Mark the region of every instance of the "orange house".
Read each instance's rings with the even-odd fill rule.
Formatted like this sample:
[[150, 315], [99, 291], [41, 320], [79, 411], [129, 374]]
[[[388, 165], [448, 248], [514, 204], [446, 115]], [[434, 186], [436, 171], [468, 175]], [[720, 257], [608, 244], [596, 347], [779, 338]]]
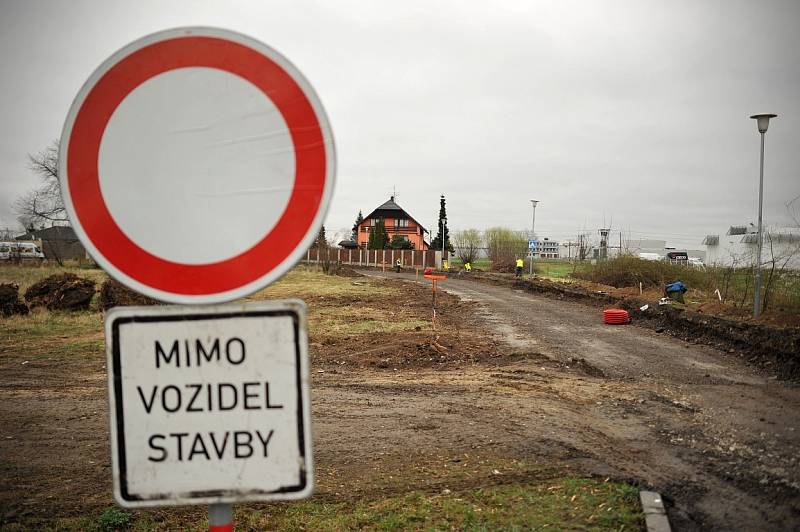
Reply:
[[369, 238], [369, 232], [382, 218], [390, 241], [397, 235], [411, 242], [416, 250], [427, 251], [429, 247], [424, 237], [425, 233], [425, 228], [415, 220], [394, 201], [394, 195], [388, 201], [378, 207], [364, 219], [358, 227], [358, 246], [366, 249]]

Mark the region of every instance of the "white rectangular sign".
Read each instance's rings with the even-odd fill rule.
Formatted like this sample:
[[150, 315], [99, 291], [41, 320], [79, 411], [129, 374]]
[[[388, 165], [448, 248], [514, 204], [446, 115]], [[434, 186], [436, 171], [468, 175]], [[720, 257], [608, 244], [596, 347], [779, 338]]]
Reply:
[[306, 312], [301, 300], [206, 307], [182, 307], [166, 306], [113, 308], [107, 315], [105, 325], [109, 376], [110, 420], [115, 499], [126, 507], [295, 499], [309, 497], [313, 489], [313, 474], [310, 420]]

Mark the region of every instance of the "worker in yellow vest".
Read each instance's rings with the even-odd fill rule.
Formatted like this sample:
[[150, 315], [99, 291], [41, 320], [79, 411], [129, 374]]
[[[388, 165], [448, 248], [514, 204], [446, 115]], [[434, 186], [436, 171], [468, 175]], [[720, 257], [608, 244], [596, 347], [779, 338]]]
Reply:
[[465, 270], [467, 273], [471, 272], [472, 268], [470, 262], [466, 262], [464, 266]]
[[517, 277], [521, 277], [523, 272], [524, 262], [522, 258], [517, 258], [516, 261], [515, 276]]
[[399, 257], [395, 262], [396, 272], [399, 273], [401, 272], [402, 264], [401, 260]]

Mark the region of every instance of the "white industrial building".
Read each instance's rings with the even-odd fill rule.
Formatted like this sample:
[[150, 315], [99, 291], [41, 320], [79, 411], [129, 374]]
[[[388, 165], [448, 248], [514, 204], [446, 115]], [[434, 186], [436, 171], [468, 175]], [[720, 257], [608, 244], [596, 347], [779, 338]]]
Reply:
[[[707, 263], [722, 266], [749, 266], [755, 264], [757, 251], [757, 228], [754, 224], [750, 224], [730, 226], [724, 235], [710, 234], [705, 237], [702, 243], [706, 247]], [[770, 264], [774, 259], [776, 266], [800, 270], [800, 229], [789, 227], [765, 227], [762, 254], [762, 264]]]
[[538, 240], [538, 247], [534, 254], [534, 258], [547, 259], [547, 258], [554, 259], [559, 258], [560, 247], [559, 242], [548, 238], [544, 238]]

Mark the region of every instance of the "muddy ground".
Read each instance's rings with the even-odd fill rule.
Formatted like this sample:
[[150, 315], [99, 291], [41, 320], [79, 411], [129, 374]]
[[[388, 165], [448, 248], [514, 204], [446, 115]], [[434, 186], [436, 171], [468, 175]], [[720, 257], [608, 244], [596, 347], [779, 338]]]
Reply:
[[[319, 332], [310, 337], [312, 360], [312, 404], [318, 497], [327, 500], [365, 499], [418, 489], [430, 492], [524, 480], [546, 479], [571, 473], [623, 479], [662, 492], [671, 503], [670, 518], [675, 529], [784, 530], [800, 528], [800, 409], [800, 387], [748, 366], [733, 354], [678, 340], [640, 327], [605, 327], [596, 308], [572, 302], [556, 301], [523, 291], [450, 279], [442, 284], [452, 295], [439, 297], [439, 330], [346, 336]], [[5, 351], [0, 356], [0, 522], [29, 522], [32, 517], [94, 515], [111, 503], [111, 476], [108, 446], [104, 355], [100, 352], [74, 359]], [[429, 316], [430, 291], [408, 276], [370, 272], [402, 287], [402, 298], [364, 298], [363, 304], [408, 315]], [[175, 523], [203, 514], [202, 509], [155, 510]], [[345, 302], [330, 297], [307, 299], [310, 309], [337, 308]]]
[[511, 357], [493, 372], [478, 368], [462, 368], [463, 374], [482, 381], [481, 395], [501, 407], [493, 414], [508, 420], [504, 440], [517, 433], [521, 440], [507, 443], [510, 448], [527, 442], [529, 453], [576, 467], [582, 471], [625, 478], [661, 492], [672, 504], [668, 515], [677, 530], [795, 530], [800, 525], [800, 388], [795, 381], [783, 381], [767, 367], [751, 365], [735, 348], [722, 350], [636, 326], [610, 326], [602, 324], [602, 307], [556, 300], [526, 291], [460, 279], [442, 281], [445, 290], [472, 304], [484, 323], [518, 360]]

